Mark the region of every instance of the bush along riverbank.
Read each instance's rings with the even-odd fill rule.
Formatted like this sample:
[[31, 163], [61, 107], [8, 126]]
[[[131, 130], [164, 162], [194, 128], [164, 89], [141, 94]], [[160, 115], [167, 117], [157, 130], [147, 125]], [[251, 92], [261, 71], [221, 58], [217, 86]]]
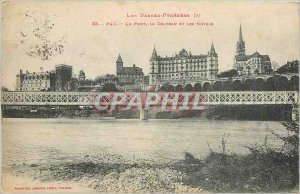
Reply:
[[[264, 145], [251, 147], [247, 147], [251, 153], [243, 156], [226, 152], [226, 144], [228, 140], [228, 136], [222, 138], [221, 145], [221, 152], [216, 152], [212, 150], [210, 154], [202, 161], [203, 163], [201, 170], [197, 169], [191, 170], [193, 171], [187, 170], [195, 176], [187, 176], [191, 179], [186, 182], [194, 183], [202, 186], [202, 187], [214, 192], [293, 192], [298, 193], [299, 189], [299, 122], [299, 113], [295, 121], [288, 120], [282, 123], [287, 131], [287, 135], [285, 136], [272, 132], [277, 138], [283, 141], [283, 146], [280, 148], [273, 148], [268, 146], [267, 137]], [[190, 157], [193, 161], [193, 157]]]
[[184, 159], [166, 163], [160, 163], [148, 160], [133, 159], [129, 160], [117, 155], [111, 155], [104, 152], [94, 156], [85, 155], [77, 157], [56, 159], [55, 162], [25, 164], [10, 164], [6, 170], [14, 174], [19, 175], [29, 176], [42, 181], [64, 181], [62, 182], [74, 181], [86, 186], [102, 192], [203, 192], [298, 192], [299, 171], [298, 167], [299, 163], [299, 126], [298, 121], [288, 121], [283, 123], [286, 129], [289, 133], [285, 136], [280, 135], [273, 132], [276, 137], [283, 141], [283, 146], [279, 148], [275, 148], [269, 147], [267, 139], [263, 145], [258, 145], [251, 147], [247, 147], [250, 152], [245, 155], [227, 152], [227, 142], [230, 142], [230, 134], [224, 135], [220, 144], [220, 151], [216, 151], [209, 148], [211, 152], [205, 158], [201, 159], [196, 158], [191, 154], [186, 151]]

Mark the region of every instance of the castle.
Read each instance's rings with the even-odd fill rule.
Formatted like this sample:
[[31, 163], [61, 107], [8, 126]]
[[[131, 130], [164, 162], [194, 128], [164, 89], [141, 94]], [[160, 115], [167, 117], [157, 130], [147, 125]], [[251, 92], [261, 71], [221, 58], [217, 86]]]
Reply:
[[22, 69], [16, 76], [17, 81], [16, 82], [16, 91], [63, 91], [67, 90], [68, 84], [72, 77], [72, 66], [63, 64], [60, 64], [55, 66], [55, 70], [43, 72], [44, 71], [38, 72], [33, 72], [31, 73], [27, 71], [23, 73]]

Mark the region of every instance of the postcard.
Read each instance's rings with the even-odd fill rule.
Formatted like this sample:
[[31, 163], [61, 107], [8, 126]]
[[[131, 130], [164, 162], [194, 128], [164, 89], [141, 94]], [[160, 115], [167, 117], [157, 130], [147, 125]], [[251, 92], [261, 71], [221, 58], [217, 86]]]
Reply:
[[274, 193], [278, 192], [295, 193], [299, 192], [299, 43], [299, 1], [244, 1], [238, 2], [228, 1], [49, 1], [2, 1], [1, 108], [2, 159], [1, 164], [1, 193], [234, 193]]

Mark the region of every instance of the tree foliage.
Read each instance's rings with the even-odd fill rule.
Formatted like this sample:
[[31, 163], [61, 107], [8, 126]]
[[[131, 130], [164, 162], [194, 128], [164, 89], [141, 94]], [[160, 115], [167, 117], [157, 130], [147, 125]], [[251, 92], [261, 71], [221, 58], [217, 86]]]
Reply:
[[9, 89], [3, 86], [2, 85], [1, 89], [4, 93], [5, 92], [9, 91]]
[[237, 70], [233, 69], [230, 70], [222, 72], [221, 73], [216, 76], [220, 78], [225, 77], [233, 77], [238, 75]]
[[284, 65], [282, 65], [282, 66], [278, 68], [276, 72], [280, 74], [289, 73], [298, 73], [299, 71], [299, 62], [298, 60], [294, 60], [296, 61], [288, 62]]
[[102, 88], [101, 91], [104, 92], [116, 92], [117, 90], [116, 86], [112, 83], [105, 83]]

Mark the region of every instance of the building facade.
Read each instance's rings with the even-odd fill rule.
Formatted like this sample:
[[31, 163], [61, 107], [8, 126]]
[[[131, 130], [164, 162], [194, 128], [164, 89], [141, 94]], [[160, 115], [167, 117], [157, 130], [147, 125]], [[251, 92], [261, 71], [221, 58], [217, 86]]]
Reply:
[[55, 90], [55, 73], [54, 71], [50, 72], [46, 71], [47, 72], [34, 72], [30, 73], [27, 71], [24, 73], [21, 69], [19, 73], [19, 74], [16, 75], [16, 91], [51, 91]]
[[212, 42], [211, 48], [207, 55], [192, 55], [190, 51], [189, 53], [183, 48], [179, 53], [174, 56], [168, 57], [169, 56], [163, 57], [159, 56], [156, 51], [155, 47], [154, 47], [152, 55], [150, 59], [150, 63], [149, 84], [151, 85], [155, 85], [168, 82], [180, 81], [189, 80], [198, 80], [213, 79], [217, 77], [218, 71], [218, 55], [215, 50], [213, 43]]
[[123, 61], [121, 55], [119, 55], [117, 60], [116, 63], [116, 71], [117, 77], [121, 85], [128, 85], [143, 84], [144, 80], [144, 76], [143, 69], [134, 65], [131, 67], [124, 67]]
[[24, 73], [22, 69], [16, 76], [16, 91], [64, 91], [68, 90], [68, 84], [69, 82], [72, 78], [72, 66], [66, 65], [56, 65], [55, 70], [43, 72], [44, 71], [38, 72], [33, 72], [31, 73], [27, 71], [25, 72]]
[[113, 74], [107, 74], [105, 75], [104, 75], [96, 77], [95, 82], [96, 82], [96, 86], [97, 85], [103, 86], [104, 84], [111, 83], [115, 85], [118, 85], [119, 82], [117, 77]]
[[239, 36], [236, 47], [236, 54], [234, 60], [234, 67], [237, 71], [239, 76], [252, 76], [264, 74], [268, 74], [272, 73], [272, 68], [270, 60], [270, 57], [267, 55], [262, 55], [256, 51], [256, 52], [251, 55], [246, 55], [245, 43], [243, 39], [241, 26], [240, 25]]

